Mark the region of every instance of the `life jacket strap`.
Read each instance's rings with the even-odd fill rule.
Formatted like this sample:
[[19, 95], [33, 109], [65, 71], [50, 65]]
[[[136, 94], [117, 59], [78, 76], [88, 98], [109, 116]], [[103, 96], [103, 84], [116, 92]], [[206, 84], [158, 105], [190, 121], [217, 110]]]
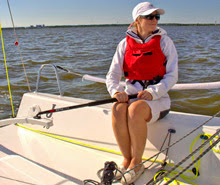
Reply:
[[135, 84], [137, 82], [141, 84], [143, 88], [143, 91], [145, 88], [146, 90], [149, 85], [154, 85], [158, 83], [159, 83], [162, 78], [162, 77], [158, 75], [158, 76], [153, 78], [153, 80], [134, 80], [130, 83], [133, 84]]

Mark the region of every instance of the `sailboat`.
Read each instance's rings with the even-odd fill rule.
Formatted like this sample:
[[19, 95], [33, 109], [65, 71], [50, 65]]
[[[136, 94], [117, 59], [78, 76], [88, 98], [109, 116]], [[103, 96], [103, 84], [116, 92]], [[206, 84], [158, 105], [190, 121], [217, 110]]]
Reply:
[[[115, 99], [93, 100], [63, 96], [62, 88], [59, 77], [58, 69], [65, 70], [65, 68], [51, 64], [43, 64], [39, 70], [35, 91], [24, 93], [20, 103], [17, 115], [12, 118], [0, 120], [0, 184], [9, 185], [68, 185], [72, 184], [85, 185], [100, 185], [121, 184], [115, 179], [115, 175], [118, 171], [117, 166], [120, 162], [122, 158], [119, 148], [114, 137], [111, 125], [111, 111], [112, 103], [116, 101]], [[218, 185], [220, 181], [220, 146], [219, 142], [220, 138], [220, 111], [212, 116], [171, 111], [166, 117], [148, 126], [148, 137], [143, 159], [142, 163], [145, 167], [145, 171], [135, 183], [135, 185], [153, 184]], [[49, 67], [54, 69], [57, 84], [60, 95], [39, 92], [41, 72]], [[177, 90], [186, 89], [220, 89], [220, 82], [209, 82], [211, 83], [177, 84], [172, 88]], [[89, 75], [83, 75], [83, 79], [94, 81], [98, 83], [104, 83], [105, 79]], [[121, 82], [122, 87], [125, 82]]]
[[[104, 179], [105, 164], [109, 162], [119, 163], [122, 158], [111, 128], [111, 106], [115, 99], [110, 99], [99, 101], [91, 101], [84, 99], [69, 97], [38, 92], [41, 70], [45, 67], [53, 67], [57, 78], [59, 75], [55, 65], [44, 64], [39, 71], [37, 84], [35, 92], [29, 92], [24, 94], [20, 103], [18, 112], [15, 118], [11, 118], [0, 121], [0, 172], [1, 170], [0, 181], [5, 184], [105, 184]], [[136, 185], [151, 184], [184, 184], [215, 185], [219, 184], [220, 164], [220, 147], [219, 143], [220, 119], [217, 115], [209, 116], [171, 111], [166, 117], [149, 126], [147, 143], [144, 154], [143, 163], [146, 169], [142, 176], [135, 183]], [[178, 84], [173, 88], [189, 88], [193, 85], [198, 88], [206, 88], [211, 85], [217, 89], [218, 84], [206, 83], [200, 84]], [[83, 77], [92, 80], [103, 81], [104, 79], [88, 75]], [[116, 184], [120, 184], [120, 182], [115, 182], [113, 174], [111, 183]], [[116, 170], [115, 168], [112, 172], [114, 174]], [[58, 88], [60, 89], [58, 78]]]

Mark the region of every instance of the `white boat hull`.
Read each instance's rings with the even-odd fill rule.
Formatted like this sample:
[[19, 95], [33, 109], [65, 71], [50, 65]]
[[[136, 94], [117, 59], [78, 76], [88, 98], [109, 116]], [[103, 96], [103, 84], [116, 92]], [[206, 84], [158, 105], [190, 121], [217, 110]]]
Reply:
[[[20, 182], [40, 184], [58, 184], [62, 182], [62, 184], [83, 184], [83, 180], [88, 179], [92, 179], [100, 181], [96, 174], [98, 170], [104, 167], [105, 161], [114, 161], [119, 164], [122, 157], [114, 152], [120, 152], [113, 135], [111, 124], [111, 104], [99, 106], [83, 108], [54, 113], [52, 116], [53, 125], [48, 129], [41, 126], [43, 125], [20, 124], [35, 130], [29, 130], [14, 124], [0, 129], [0, 140], [1, 144], [0, 151], [0, 168], [1, 174], [0, 181], [10, 184]], [[167, 134], [169, 129], [175, 129], [176, 133], [171, 136], [171, 144], [187, 134], [210, 118], [206, 116], [176, 112], [172, 112], [161, 120], [148, 126], [148, 138], [144, 156], [145, 158], [149, 158], [158, 152]], [[58, 108], [88, 102], [88, 100], [37, 93], [26, 93], [23, 97], [18, 111], [17, 118], [29, 117], [31, 107], [35, 106], [39, 107], [42, 111], [52, 109], [53, 104]], [[190, 147], [195, 138], [202, 133], [213, 134], [220, 128], [220, 118], [214, 118], [205, 125], [200, 128], [179, 143], [169, 149], [167, 162], [176, 164], [190, 154]], [[220, 154], [212, 150], [201, 159], [199, 170], [200, 174], [193, 182], [202, 185], [217, 185], [220, 181]], [[151, 168], [151, 170], [147, 170], [135, 184], [145, 184], [155, 175], [156, 171], [160, 168], [160, 164], [156, 163]], [[9, 174], [17, 172], [24, 174], [31, 171], [26, 167], [31, 165], [32, 172], [25, 176], [19, 175], [24, 179], [20, 179], [18, 174], [10, 178]], [[163, 152], [157, 160], [163, 161], [167, 152]], [[193, 161], [191, 158], [181, 166], [185, 167]], [[198, 146], [202, 143], [202, 138], [196, 143], [194, 148]], [[47, 135], [36, 131], [42, 131], [53, 135]], [[146, 168], [152, 162], [146, 162], [145, 164]], [[187, 184], [182, 178], [177, 179]], [[164, 148], [169, 144], [167, 141]], [[219, 143], [216, 148], [219, 150]], [[4, 168], [6, 172], [3, 174]], [[42, 118], [47, 118], [43, 115]]]

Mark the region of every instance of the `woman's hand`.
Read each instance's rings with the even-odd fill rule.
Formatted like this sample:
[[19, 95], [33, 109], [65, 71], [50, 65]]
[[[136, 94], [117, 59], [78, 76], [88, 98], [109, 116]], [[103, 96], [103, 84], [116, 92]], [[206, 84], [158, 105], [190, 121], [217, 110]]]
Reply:
[[117, 102], [123, 103], [128, 102], [129, 99], [127, 94], [124, 92], [116, 92], [113, 97], [114, 98], [115, 98], [119, 101]]
[[138, 94], [137, 98], [138, 96], [138, 98], [150, 101], [153, 99], [152, 95], [146, 90], [142, 91], [139, 91]]

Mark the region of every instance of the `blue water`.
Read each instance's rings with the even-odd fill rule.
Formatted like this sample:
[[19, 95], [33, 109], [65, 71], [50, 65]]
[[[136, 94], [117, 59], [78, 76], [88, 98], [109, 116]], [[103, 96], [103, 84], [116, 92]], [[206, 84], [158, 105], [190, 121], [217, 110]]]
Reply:
[[[103, 26], [97, 27], [77, 27], [55, 28], [31, 29], [18, 29], [16, 30], [21, 50], [22, 58], [24, 62], [32, 92], [35, 90], [38, 71], [42, 64], [52, 64], [59, 65], [65, 68], [78, 73], [94, 75], [100, 77], [105, 77], [110, 65], [112, 57], [119, 41], [125, 37], [127, 26]], [[179, 83], [192, 83], [201, 82], [220, 81], [220, 51], [220, 26], [162, 26], [167, 32], [174, 42], [178, 52], [179, 58]], [[199, 114], [212, 115], [220, 109], [220, 91], [219, 90], [173, 90], [169, 92], [172, 100], [172, 110]], [[17, 112], [23, 92], [24, 93], [28, 91], [19, 53], [18, 47], [14, 45], [15, 40], [13, 30], [3, 30], [3, 34], [9, 75], [14, 106]], [[82, 81], [81, 78], [63, 71], [59, 71], [63, 91], [65, 96], [77, 97], [96, 100], [109, 98], [109, 95], [104, 84], [87, 81]], [[11, 110], [4, 63], [2, 51], [1, 50], [0, 57], [0, 119], [12, 116]], [[48, 93], [59, 94], [55, 77], [53, 70], [49, 68], [45, 68], [42, 73], [41, 83], [39, 91]]]

